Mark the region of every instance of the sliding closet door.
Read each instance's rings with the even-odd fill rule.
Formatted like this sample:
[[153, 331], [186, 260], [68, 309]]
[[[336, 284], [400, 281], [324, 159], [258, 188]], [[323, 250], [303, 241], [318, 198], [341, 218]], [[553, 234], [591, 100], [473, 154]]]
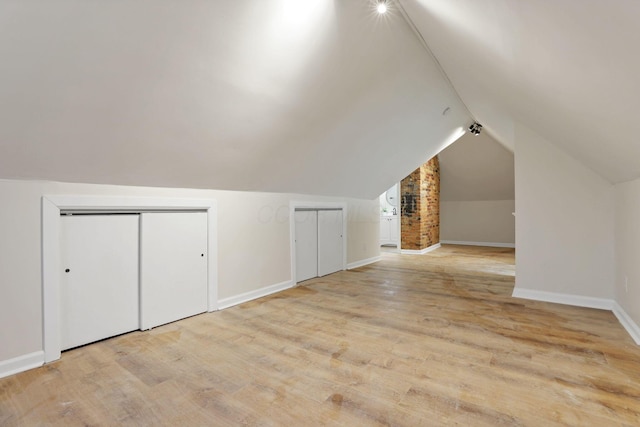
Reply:
[[68, 349], [113, 336], [139, 329], [138, 257], [139, 215], [66, 215], [61, 217], [61, 244], [60, 319], [61, 349]]
[[295, 240], [296, 262], [296, 282], [300, 282], [318, 276], [318, 267], [317, 263], [318, 251], [318, 244], [317, 211], [305, 210], [295, 210]]
[[141, 329], [147, 329], [207, 311], [207, 214], [203, 212], [181, 212], [179, 213], [141, 213]]
[[318, 210], [318, 276], [322, 276], [339, 271], [343, 269], [343, 210]]

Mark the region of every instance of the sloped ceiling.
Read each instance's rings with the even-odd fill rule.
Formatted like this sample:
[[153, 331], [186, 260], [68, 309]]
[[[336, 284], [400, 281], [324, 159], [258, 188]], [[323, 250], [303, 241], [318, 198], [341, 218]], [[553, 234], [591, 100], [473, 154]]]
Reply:
[[[373, 198], [435, 154], [471, 121], [467, 112], [398, 10], [381, 18], [375, 14], [371, 0], [235, 0], [231, 1], [169, 0], [90, 1], [84, 0], [0, 1], [0, 178], [45, 179], [74, 182], [288, 192]], [[421, 4], [413, 4], [424, 24], [433, 20]]]
[[439, 154], [440, 174], [441, 180], [440, 201], [482, 201], [515, 200], [514, 171], [514, 154], [484, 132], [477, 136], [467, 133]]
[[515, 123], [523, 123], [613, 183], [640, 177], [640, 145], [635, 127], [638, 118], [640, 91], [640, 57], [637, 53], [640, 45], [640, 2], [631, 0], [562, 0], [558, 1], [538, 0], [399, 0], [441, 64], [455, 87], [476, 118], [503, 144], [513, 147]]

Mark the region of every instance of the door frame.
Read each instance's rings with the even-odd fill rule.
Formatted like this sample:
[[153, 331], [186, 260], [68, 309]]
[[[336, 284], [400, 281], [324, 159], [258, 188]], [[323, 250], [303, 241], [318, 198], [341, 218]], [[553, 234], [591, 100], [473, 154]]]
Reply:
[[342, 210], [343, 244], [343, 251], [342, 270], [347, 270], [347, 264], [347, 203], [341, 202], [324, 202], [302, 201], [291, 201], [290, 204], [289, 214], [290, 230], [290, 248], [291, 270], [291, 280], [292, 286], [296, 286], [296, 265], [295, 242], [295, 209], [331, 209]]
[[42, 325], [44, 357], [45, 363], [59, 359], [61, 355], [60, 330], [60, 273], [61, 269], [60, 254], [60, 211], [74, 211], [86, 213], [111, 213], [115, 211], [122, 211], [133, 213], [160, 211], [189, 211], [198, 210], [207, 212], [208, 224], [208, 270], [207, 274], [208, 288], [208, 312], [218, 310], [217, 239], [217, 203], [215, 199], [193, 199], [185, 198], [94, 196], [58, 195], [44, 195], [42, 199], [42, 302]]

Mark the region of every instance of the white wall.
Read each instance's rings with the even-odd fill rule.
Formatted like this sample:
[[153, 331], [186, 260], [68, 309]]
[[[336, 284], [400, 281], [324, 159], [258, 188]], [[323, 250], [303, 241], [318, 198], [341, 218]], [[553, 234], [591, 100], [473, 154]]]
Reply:
[[510, 245], [515, 245], [515, 220], [512, 214], [515, 210], [514, 169], [514, 155], [491, 137], [486, 131], [477, 136], [468, 133], [444, 150], [438, 155], [440, 166], [440, 238], [443, 243], [459, 242]]
[[515, 219], [512, 213], [515, 211], [515, 200], [461, 201], [440, 201], [440, 238], [442, 242], [467, 242], [484, 243], [515, 244]]
[[[615, 227], [616, 245], [616, 276], [615, 297], [617, 302], [638, 326], [640, 323], [640, 190], [640, 178], [630, 182], [615, 185], [616, 219]], [[625, 276], [628, 280], [628, 292], [625, 286]]]
[[218, 258], [219, 299], [224, 299], [291, 280], [289, 221], [289, 203], [293, 200], [328, 202], [346, 202], [348, 211], [347, 262], [353, 263], [379, 256], [379, 200], [361, 200], [282, 194], [181, 189], [131, 187], [48, 182], [0, 180], [0, 198], [2, 205], [0, 217], [0, 366], [4, 361], [42, 350], [41, 236], [41, 196], [46, 195], [98, 195], [195, 198], [215, 198], [218, 204]]
[[0, 361], [41, 350], [43, 346], [42, 339], [41, 245], [40, 200], [43, 186], [41, 183], [0, 181], [0, 198], [2, 205], [0, 212], [0, 341]]
[[515, 138], [516, 238], [516, 295], [519, 290], [530, 290], [597, 298], [614, 299], [614, 195], [613, 186], [598, 175], [526, 127], [517, 124]]

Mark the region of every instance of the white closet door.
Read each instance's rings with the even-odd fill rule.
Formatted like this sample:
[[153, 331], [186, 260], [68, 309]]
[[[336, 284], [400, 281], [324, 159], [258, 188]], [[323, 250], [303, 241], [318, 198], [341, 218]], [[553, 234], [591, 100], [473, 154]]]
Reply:
[[318, 255], [318, 240], [317, 211], [295, 210], [295, 240], [296, 262], [296, 282], [300, 282], [318, 276], [318, 265], [317, 261]]
[[323, 276], [338, 271], [343, 270], [343, 225], [342, 210], [318, 210], [318, 276]]
[[61, 261], [62, 265], [60, 289], [60, 318], [61, 348], [64, 350], [134, 330], [139, 329], [138, 254], [139, 228], [139, 215], [74, 215], [61, 217]]
[[141, 300], [141, 329], [147, 329], [207, 311], [207, 298], [208, 294], [207, 279], [207, 214], [203, 212], [176, 212], [174, 213], [141, 213], [141, 284], [140, 288]]

